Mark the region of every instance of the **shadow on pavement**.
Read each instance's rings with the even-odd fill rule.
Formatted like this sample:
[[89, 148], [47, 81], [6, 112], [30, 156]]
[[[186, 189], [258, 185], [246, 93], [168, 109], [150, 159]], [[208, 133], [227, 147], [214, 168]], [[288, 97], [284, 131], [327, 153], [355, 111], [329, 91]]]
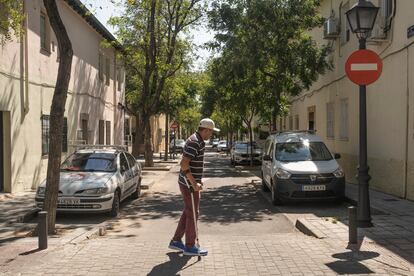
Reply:
[[[150, 276], [171, 275], [180, 275], [179, 272], [184, 269], [186, 265], [191, 258], [191, 256], [183, 256], [178, 253], [172, 252], [168, 253], [167, 254], [170, 259], [170, 260], [164, 263], [158, 265], [153, 268], [147, 275]], [[192, 266], [194, 264], [192, 264], [188, 266]]]
[[[232, 185], [222, 186], [215, 188], [208, 188], [202, 192], [200, 209], [201, 213], [200, 220], [206, 222], [217, 222], [223, 224], [237, 223], [244, 221], [262, 221], [264, 216], [277, 212], [270, 209], [267, 203], [260, 198], [257, 194], [254, 187], [247, 183], [242, 185]], [[156, 192], [150, 197], [146, 198], [138, 203], [138, 205], [124, 209], [123, 213], [128, 219], [137, 220], [150, 220], [168, 217], [176, 219], [180, 217], [183, 207], [182, 196], [179, 194], [171, 194], [164, 192]]]
[[350, 252], [337, 253], [332, 255], [333, 258], [339, 259], [340, 260], [333, 262], [325, 264], [335, 272], [340, 275], [365, 274], [370, 274], [375, 273], [364, 265], [359, 262], [362, 261], [375, 258], [381, 255], [376, 252], [368, 251], [354, 251]]

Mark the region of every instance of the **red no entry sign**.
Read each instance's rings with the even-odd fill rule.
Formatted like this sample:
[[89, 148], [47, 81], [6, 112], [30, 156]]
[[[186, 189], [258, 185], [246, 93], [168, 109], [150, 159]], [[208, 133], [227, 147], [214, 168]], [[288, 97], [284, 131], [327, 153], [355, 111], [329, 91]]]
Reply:
[[178, 123], [175, 121], [174, 120], [170, 127], [171, 129], [175, 129], [178, 128]]
[[351, 54], [346, 63], [345, 67], [346, 73], [349, 79], [353, 82], [359, 85], [368, 85], [376, 81], [380, 77], [382, 70], [382, 62], [380, 57], [373, 51], [363, 49], [365, 50], [358, 50]]

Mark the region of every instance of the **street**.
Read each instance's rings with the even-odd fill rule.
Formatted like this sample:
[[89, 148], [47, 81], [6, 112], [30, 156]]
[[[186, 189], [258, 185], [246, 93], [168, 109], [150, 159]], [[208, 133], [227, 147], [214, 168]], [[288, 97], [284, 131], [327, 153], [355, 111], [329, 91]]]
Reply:
[[166, 247], [174, 232], [182, 207], [181, 197], [177, 184], [178, 164], [160, 178], [149, 191], [137, 200], [127, 200], [122, 206], [122, 215], [117, 219], [111, 220], [105, 236], [85, 240], [78, 243], [70, 243], [53, 249], [22, 255], [0, 268], [0, 273], [7, 275], [249, 275], [326, 275], [349, 274], [389, 274], [410, 275], [411, 272], [397, 265], [390, 265], [391, 259], [374, 252], [366, 251], [353, 252], [346, 249], [343, 243], [307, 236], [297, 230], [294, 225], [294, 217], [305, 216], [312, 214], [323, 217], [340, 217], [345, 214], [347, 204], [304, 204], [275, 207], [268, 202], [268, 193], [262, 192], [257, 176], [243, 168], [230, 166], [229, 158], [214, 152], [206, 153], [204, 188], [201, 198], [199, 230], [200, 244], [209, 250], [209, 255], [200, 259], [180, 255]]

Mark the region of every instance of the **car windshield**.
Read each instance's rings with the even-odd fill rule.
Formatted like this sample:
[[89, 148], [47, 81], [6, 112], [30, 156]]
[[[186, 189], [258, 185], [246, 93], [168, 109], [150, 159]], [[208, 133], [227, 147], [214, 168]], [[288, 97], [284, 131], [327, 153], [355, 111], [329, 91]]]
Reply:
[[112, 172], [116, 172], [116, 155], [112, 153], [75, 153], [65, 160], [61, 167], [61, 171], [91, 171]]
[[228, 143], [225, 141], [220, 141], [219, 144], [222, 145], [226, 145]]
[[276, 160], [283, 162], [310, 161], [327, 161], [333, 159], [331, 154], [323, 142], [300, 142], [278, 143], [276, 146]]

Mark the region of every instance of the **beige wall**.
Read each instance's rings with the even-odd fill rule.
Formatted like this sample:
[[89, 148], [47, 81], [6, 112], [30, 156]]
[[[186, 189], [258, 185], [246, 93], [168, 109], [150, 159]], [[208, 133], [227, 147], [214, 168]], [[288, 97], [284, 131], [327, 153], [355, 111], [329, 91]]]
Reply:
[[[367, 87], [368, 151], [368, 162], [372, 179], [369, 185], [375, 189], [401, 197], [406, 197], [414, 201], [414, 67], [414, 37], [407, 39], [407, 27], [414, 25], [414, 18], [412, 14], [414, 7], [414, 1], [397, 1], [396, 16], [393, 21], [392, 28], [388, 35], [387, 40], [380, 42], [369, 42], [368, 48], [380, 54], [383, 61], [383, 72], [381, 78], [375, 83]], [[312, 30], [313, 37], [322, 44], [331, 43], [334, 50], [330, 57], [335, 67], [332, 71], [319, 78], [309, 91], [304, 91], [300, 96], [293, 99], [290, 114], [294, 116], [299, 115], [300, 129], [307, 129], [307, 107], [316, 105], [316, 131], [324, 139], [331, 150], [342, 154], [341, 164], [345, 170], [349, 182], [357, 183], [355, 177], [357, 170], [359, 147], [359, 101], [358, 86], [348, 80], [344, 72], [344, 65], [348, 56], [354, 51], [358, 49], [358, 43], [355, 35], [351, 33], [351, 40], [342, 45], [339, 38], [329, 41], [322, 38], [323, 29]], [[348, 99], [348, 139], [339, 139], [340, 125], [340, 101], [343, 97]], [[322, 2], [321, 13], [327, 19], [333, 10], [337, 19], [339, 15], [339, 5], [348, 1], [333, 0]], [[327, 102], [334, 102], [334, 120], [335, 138], [327, 138], [327, 115], [326, 106]], [[350, 6], [354, 4], [352, 0]]]
[[[47, 157], [42, 157], [41, 148], [41, 115], [50, 115], [50, 108], [59, 65], [58, 60], [57, 40], [51, 30], [51, 50], [49, 55], [40, 49], [40, 13], [43, 8], [40, 0], [25, 0], [25, 7], [27, 18], [27, 25], [26, 36], [19, 40], [15, 39], [0, 50], [0, 111], [7, 111], [10, 115], [10, 137], [11, 141], [9, 159], [11, 166], [6, 169], [11, 176], [6, 191], [15, 192], [34, 188], [44, 179], [47, 167]], [[92, 138], [89, 143], [98, 143], [98, 124], [99, 120], [111, 121], [111, 144], [121, 144], [123, 137], [123, 113], [118, 107], [118, 102], [124, 103], [124, 87], [120, 92], [116, 90], [115, 51], [111, 49], [101, 49], [100, 44], [103, 38], [80, 16], [62, 1], [57, 1], [60, 13], [71, 40], [74, 53], [71, 76], [65, 114], [68, 120], [68, 144], [77, 139], [77, 132], [80, 128], [80, 114], [84, 113], [89, 115], [89, 123], [88, 128], [91, 132]], [[108, 86], [98, 78], [98, 56], [100, 49], [111, 61], [110, 85]]]

